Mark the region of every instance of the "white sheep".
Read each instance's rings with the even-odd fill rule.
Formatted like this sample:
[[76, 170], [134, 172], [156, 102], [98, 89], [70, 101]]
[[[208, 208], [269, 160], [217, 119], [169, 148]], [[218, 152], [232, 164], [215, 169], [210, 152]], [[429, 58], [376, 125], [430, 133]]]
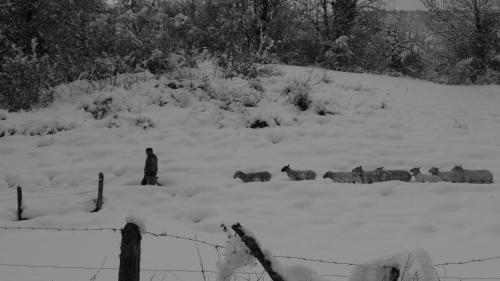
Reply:
[[493, 183], [493, 174], [488, 170], [470, 170], [464, 169], [460, 166], [455, 166], [452, 170], [452, 171], [460, 173], [462, 175], [464, 182], [469, 183], [484, 183], [486, 184]]
[[358, 174], [351, 172], [333, 172], [329, 171], [325, 173], [323, 177], [324, 179], [329, 178], [334, 182], [339, 183], [360, 183], [362, 182], [361, 178]]
[[248, 182], [267, 182], [271, 180], [271, 173], [267, 172], [268, 171], [263, 171], [251, 173], [245, 173], [239, 170], [234, 174], [233, 179], [238, 178], [240, 178], [243, 182], [247, 183]]
[[442, 179], [442, 181], [448, 182], [459, 183], [463, 183], [465, 182], [464, 177], [461, 173], [454, 171], [444, 172], [438, 171], [440, 170], [436, 167], [432, 167], [429, 171], [430, 174], [437, 176]]
[[427, 182], [440, 182], [444, 181], [438, 176], [434, 175], [426, 175], [421, 173], [420, 171], [420, 167], [416, 167], [418, 168], [412, 168], [410, 171], [414, 177], [416, 182], [424, 183]]
[[310, 170], [302, 170], [304, 171], [296, 170], [292, 170], [289, 165], [285, 166], [281, 169], [281, 172], [286, 172], [289, 178], [294, 181], [309, 180], [313, 180], [316, 178], [316, 174], [314, 171]]

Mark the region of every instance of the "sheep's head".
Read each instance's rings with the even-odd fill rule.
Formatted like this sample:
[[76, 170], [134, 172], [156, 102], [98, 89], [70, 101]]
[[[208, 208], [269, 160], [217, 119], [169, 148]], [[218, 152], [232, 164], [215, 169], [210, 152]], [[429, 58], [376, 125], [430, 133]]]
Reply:
[[290, 170], [290, 165], [286, 165], [288, 166], [284, 166], [281, 170], [281, 172], [285, 172], [289, 170]]
[[242, 172], [238, 170], [238, 172], [237, 170], [233, 177], [233, 179], [238, 178], [240, 178], [243, 173]]
[[364, 169], [363, 171], [362, 166], [359, 166], [355, 168], [351, 171], [354, 173], [360, 174], [364, 173]]
[[435, 174], [439, 173], [439, 169], [436, 167], [431, 167], [433, 168], [429, 169], [429, 173], [433, 174], [431, 175], [437, 175]]
[[323, 177], [324, 179], [328, 178], [332, 178], [332, 174], [334, 174], [330, 171], [329, 171], [325, 173]]
[[412, 174], [414, 176], [418, 174], [420, 174], [420, 167], [418, 167], [410, 169], [410, 171]]
[[453, 171], [458, 172], [462, 172], [465, 170], [461, 167], [463, 166], [458, 165], [456, 166], [451, 170]]

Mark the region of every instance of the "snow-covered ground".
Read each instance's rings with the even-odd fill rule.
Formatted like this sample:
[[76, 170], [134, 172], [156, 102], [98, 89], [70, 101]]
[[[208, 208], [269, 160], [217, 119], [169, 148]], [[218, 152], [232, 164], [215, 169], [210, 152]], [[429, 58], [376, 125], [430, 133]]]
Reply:
[[[459, 261], [500, 255], [500, 86], [443, 86], [421, 81], [364, 74], [325, 72], [319, 69], [279, 66], [284, 75], [261, 78], [265, 91], [257, 107], [243, 107], [226, 102], [232, 98], [249, 104], [260, 99], [259, 92], [240, 79], [207, 82], [185, 79], [183, 89], [169, 89], [166, 78], [148, 80], [125, 90], [110, 87], [94, 92], [89, 84], [79, 82], [59, 88], [55, 104], [47, 108], [25, 113], [1, 113], [0, 130], [15, 130], [16, 135], [0, 137], [0, 226], [17, 226], [69, 228], [122, 227], [128, 215], [144, 218], [147, 231], [185, 236], [222, 244], [227, 240], [219, 225], [239, 222], [254, 233], [273, 254], [360, 263], [418, 248], [426, 249], [434, 263]], [[95, 267], [114, 267], [118, 265], [120, 234], [107, 231], [86, 232], [13, 230], [0, 230], [0, 280], [90, 280], [97, 270], [28, 268], [7, 266], [13, 264]], [[348, 171], [361, 164], [367, 171], [382, 166], [386, 169], [408, 169], [420, 166], [424, 173], [433, 166], [448, 170], [458, 163], [469, 169], [490, 169], [496, 183], [486, 185], [441, 183], [389, 182], [368, 185], [335, 183], [322, 177], [326, 171]], [[141, 267], [150, 268], [201, 270], [195, 244], [188, 241], [143, 235]], [[500, 277], [500, 259], [485, 262], [435, 268], [440, 276]], [[309, 80], [313, 102], [311, 110], [300, 112], [280, 94], [292, 78]], [[163, 187], [140, 187], [146, 147], [152, 147], [159, 159], [159, 177]], [[351, 266], [279, 259], [284, 265], [299, 264], [309, 266], [321, 275], [350, 275]], [[245, 183], [231, 178], [236, 170], [249, 171], [267, 170], [272, 173], [271, 183]], [[143, 271], [141, 280], [203, 280], [200, 273], [168, 273]], [[315, 181], [292, 182], [279, 170], [288, 163], [293, 168], [315, 170], [319, 176]], [[88, 111], [97, 99], [112, 98], [111, 115], [96, 121]], [[99, 213], [90, 213], [96, 193], [98, 171], [104, 173], [104, 207]], [[218, 256], [215, 248], [199, 244], [205, 270], [215, 270]], [[23, 186], [26, 221], [16, 222], [16, 189], [17, 185]], [[117, 280], [117, 270], [101, 270], [95, 280]], [[257, 119], [267, 121], [272, 127], [261, 129], [246, 128]], [[341, 277], [323, 276], [328, 280], [348, 280]], [[205, 94], [209, 88], [219, 101]], [[57, 134], [42, 135], [54, 127]], [[208, 281], [214, 281], [217, 275], [208, 273]], [[335, 114], [318, 115], [321, 109]], [[256, 100], [241, 101], [250, 96]]]

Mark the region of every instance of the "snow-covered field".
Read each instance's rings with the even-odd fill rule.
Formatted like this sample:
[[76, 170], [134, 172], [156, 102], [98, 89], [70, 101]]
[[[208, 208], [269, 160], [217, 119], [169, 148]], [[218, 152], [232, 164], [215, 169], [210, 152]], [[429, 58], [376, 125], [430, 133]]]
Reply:
[[[200, 79], [183, 81], [184, 89], [168, 89], [166, 78], [152, 79], [126, 90], [111, 87], [95, 92], [82, 81], [58, 89], [56, 102], [50, 107], [27, 113], [0, 113], [0, 129], [15, 129], [17, 135], [0, 137], [0, 226], [16, 226], [68, 228], [123, 227], [127, 216], [132, 214], [145, 220], [147, 230], [156, 233], [164, 232], [222, 244], [227, 240], [219, 225], [239, 222], [254, 233], [273, 254], [360, 263], [417, 248], [424, 248], [436, 263], [500, 256], [500, 86], [459, 87], [438, 85], [422, 81], [363, 74], [328, 72], [319, 69], [278, 66], [284, 75], [261, 78], [265, 91], [257, 107], [241, 107], [225, 102], [228, 96], [240, 95], [237, 99], [260, 94], [238, 79], [208, 83], [219, 100], [207, 97]], [[32, 268], [5, 266], [12, 264], [94, 267], [114, 267], [118, 265], [120, 234], [107, 231], [88, 232], [9, 230], [0, 230], [0, 281], [90, 280], [97, 270]], [[382, 166], [386, 169], [408, 169], [419, 166], [425, 172], [434, 165], [447, 171], [458, 164], [470, 169], [490, 169], [496, 183], [486, 185], [442, 183], [388, 182], [368, 185], [335, 183], [322, 177], [326, 171], [348, 171], [361, 164], [367, 171]], [[195, 244], [183, 240], [145, 235], [142, 241], [141, 267], [146, 268], [201, 270]], [[435, 268], [440, 276], [500, 277], [500, 264], [498, 260]], [[313, 104], [310, 110], [301, 113], [280, 94], [292, 78], [309, 79]], [[159, 177], [163, 187], [140, 187], [146, 147], [152, 147], [159, 159]], [[281, 259], [283, 265], [304, 264], [322, 275], [350, 275], [350, 266]], [[271, 183], [245, 183], [231, 178], [236, 170], [249, 171], [267, 170], [272, 173]], [[142, 280], [203, 280], [200, 273], [167, 273], [142, 271]], [[288, 163], [293, 168], [315, 170], [319, 176], [315, 181], [292, 182], [279, 170]], [[113, 114], [97, 121], [83, 109], [86, 104], [89, 111], [98, 96], [102, 99], [111, 97]], [[104, 173], [104, 207], [99, 213], [90, 213], [96, 193], [98, 171]], [[199, 244], [205, 270], [216, 270], [217, 254], [215, 248]], [[26, 221], [16, 222], [16, 189], [17, 185], [23, 186]], [[114, 270], [102, 270], [94, 280], [116, 280], [118, 273]], [[272, 127], [261, 129], [246, 128], [257, 119], [267, 121]], [[56, 127], [56, 135], [28, 136], [46, 132]], [[328, 280], [347, 280], [341, 277], [324, 276]], [[335, 114], [318, 115], [321, 109]], [[208, 280], [214, 281], [217, 275], [209, 273]]]

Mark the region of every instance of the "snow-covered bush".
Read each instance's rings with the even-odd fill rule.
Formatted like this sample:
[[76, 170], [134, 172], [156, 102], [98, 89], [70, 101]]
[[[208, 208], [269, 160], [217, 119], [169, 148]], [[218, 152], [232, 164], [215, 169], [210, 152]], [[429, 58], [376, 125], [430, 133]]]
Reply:
[[326, 99], [316, 99], [312, 101], [311, 107], [313, 111], [319, 115], [323, 116], [326, 115], [336, 115], [338, 114], [337, 110], [338, 106], [339, 105]]
[[336, 70], [345, 70], [350, 66], [353, 59], [354, 54], [351, 50], [350, 43], [350, 37], [343, 35], [338, 38], [334, 41], [329, 44], [328, 49], [325, 53], [325, 65], [329, 68]]
[[258, 65], [255, 58], [254, 59], [253, 54], [238, 54], [224, 54], [217, 59], [217, 64], [221, 69], [223, 73], [225, 78], [229, 78], [239, 76], [250, 78], [254, 78], [259, 76], [259, 72]]
[[240, 107], [238, 106], [249, 107], [256, 107], [261, 100], [263, 96], [262, 92], [258, 91], [252, 87], [244, 86], [237, 86], [229, 85], [225, 83], [214, 83], [207, 87], [209, 94], [213, 100], [220, 102], [220, 108], [226, 110], [234, 110], [234, 107]]
[[[429, 255], [424, 249], [416, 249], [416, 250], [398, 254], [386, 258], [382, 258], [369, 263], [363, 264], [355, 267], [348, 280], [349, 281], [374, 281], [387, 280], [410, 281], [437, 281], [436, 272]], [[396, 279], [390, 279], [391, 276]]]
[[117, 128], [121, 127], [121, 122], [117, 115], [112, 117], [113, 118], [108, 118], [105, 123], [105, 127], [108, 128]]
[[146, 69], [147, 69], [158, 78], [161, 74], [169, 72], [171, 72], [174, 68], [175, 58], [169, 59], [169, 55], [165, 55], [162, 51], [158, 49], [154, 49], [151, 53], [151, 55], [144, 61], [144, 65]]
[[474, 65], [474, 58], [470, 57], [471, 58], [464, 59], [460, 61], [453, 66], [448, 69], [448, 79], [447, 83], [452, 84], [470, 84], [474, 82], [476, 78], [476, 71]]
[[219, 272], [216, 281], [229, 281], [235, 272], [240, 268], [246, 266], [254, 267], [257, 261], [250, 253], [249, 249], [245, 245], [238, 236], [232, 236], [226, 243], [225, 250], [223, 254], [223, 259], [216, 263]]
[[8, 115], [7, 111], [6, 111], [2, 109], [0, 109], [0, 120], [7, 120], [8, 116]]
[[257, 109], [244, 116], [244, 118], [246, 123], [246, 127], [249, 128], [253, 129], [257, 129], [269, 127], [276, 127], [281, 125], [280, 119], [282, 119], [280, 117], [270, 113], [261, 109]]
[[109, 95], [98, 95], [100, 96], [96, 97], [93, 101], [86, 103], [83, 105], [83, 109], [87, 112], [91, 113], [94, 118], [98, 120], [102, 119], [111, 113], [113, 110], [114, 105], [113, 104], [113, 96]]
[[261, 92], [265, 92], [265, 90], [263, 86], [261, 81], [256, 79], [253, 79], [249, 81], [249, 87], [255, 89], [257, 91]]
[[282, 91], [282, 95], [286, 96], [289, 102], [297, 107], [301, 111], [307, 110], [312, 102], [310, 95], [311, 88], [307, 81], [297, 79], [293, 79]]
[[97, 95], [91, 99], [83, 103], [82, 107], [84, 111], [89, 112], [95, 119], [99, 120], [104, 118], [112, 114], [116, 114], [121, 111], [131, 112], [138, 113], [139, 107], [135, 103], [134, 99], [128, 99], [126, 95], [127, 93], [126, 91], [119, 89], [110, 89], [115, 91], [109, 92], [104, 92]]
[[76, 124], [72, 122], [68, 122], [60, 120], [34, 120], [22, 124], [18, 126], [4, 126], [0, 125], [0, 137], [12, 135], [25, 135], [34, 136], [39, 135], [39, 136], [56, 134], [56, 133], [64, 131], [69, 131], [75, 128]]
[[145, 116], [139, 115], [135, 120], [135, 126], [139, 127], [145, 130], [150, 129], [148, 128], [153, 128], [155, 127], [154, 123], [151, 118]]

